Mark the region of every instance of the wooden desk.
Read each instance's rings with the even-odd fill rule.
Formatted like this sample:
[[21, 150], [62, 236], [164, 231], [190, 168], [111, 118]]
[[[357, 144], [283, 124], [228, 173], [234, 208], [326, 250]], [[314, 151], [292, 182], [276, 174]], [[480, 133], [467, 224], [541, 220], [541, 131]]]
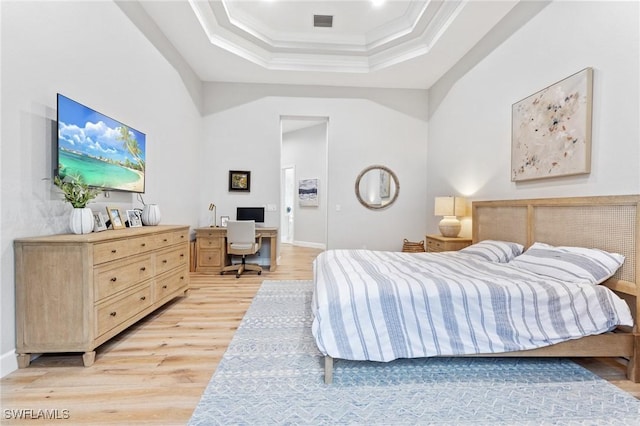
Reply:
[[[211, 273], [220, 273], [223, 267], [230, 264], [226, 248], [226, 237], [227, 229], [223, 227], [209, 227], [195, 229], [196, 235], [195, 253], [196, 261], [196, 272]], [[270, 227], [256, 227], [256, 234], [261, 234], [263, 239], [263, 244], [265, 243], [264, 239], [269, 239], [270, 243], [270, 260], [269, 271], [275, 271], [277, 267], [277, 250], [278, 228]]]

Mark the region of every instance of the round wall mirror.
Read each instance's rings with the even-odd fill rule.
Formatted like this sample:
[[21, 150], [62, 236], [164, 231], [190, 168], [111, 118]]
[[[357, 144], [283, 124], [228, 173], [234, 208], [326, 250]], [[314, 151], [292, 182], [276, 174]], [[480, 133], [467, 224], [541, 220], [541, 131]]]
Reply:
[[379, 165], [374, 165], [364, 169], [358, 176], [355, 183], [355, 191], [357, 198], [362, 205], [370, 209], [384, 209], [394, 203], [399, 194], [399, 182], [394, 172], [385, 166]]

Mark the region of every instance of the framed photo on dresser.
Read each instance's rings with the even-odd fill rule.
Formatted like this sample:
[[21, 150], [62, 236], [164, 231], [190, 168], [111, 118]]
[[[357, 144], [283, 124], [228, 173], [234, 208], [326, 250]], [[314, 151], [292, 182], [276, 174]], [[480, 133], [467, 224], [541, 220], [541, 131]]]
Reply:
[[124, 221], [123, 216], [119, 209], [115, 207], [106, 207], [109, 218], [111, 222], [112, 229], [122, 229], [126, 227]]
[[134, 210], [126, 210], [127, 220], [129, 224], [129, 227], [141, 227], [143, 226], [141, 216], [141, 212], [142, 211], [133, 209]]
[[104, 231], [107, 229], [105, 217], [103, 213], [101, 212], [93, 212], [94, 222], [94, 230], [92, 231], [97, 232]]

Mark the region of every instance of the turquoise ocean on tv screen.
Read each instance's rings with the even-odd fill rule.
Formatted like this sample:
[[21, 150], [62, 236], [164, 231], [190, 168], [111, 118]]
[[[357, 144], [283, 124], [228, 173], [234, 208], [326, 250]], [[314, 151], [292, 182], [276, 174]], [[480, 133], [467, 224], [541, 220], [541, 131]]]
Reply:
[[114, 189], [125, 189], [140, 192], [144, 191], [144, 181], [137, 173], [129, 169], [94, 158], [72, 152], [60, 150], [58, 161], [60, 169], [60, 173], [66, 176], [80, 175], [84, 182], [92, 186], [104, 187]]

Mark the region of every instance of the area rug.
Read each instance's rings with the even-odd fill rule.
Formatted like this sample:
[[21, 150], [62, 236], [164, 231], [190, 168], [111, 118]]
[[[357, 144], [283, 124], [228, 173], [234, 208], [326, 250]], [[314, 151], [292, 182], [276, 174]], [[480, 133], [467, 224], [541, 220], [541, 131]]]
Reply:
[[567, 359], [455, 358], [428, 358], [387, 363], [334, 361], [334, 384], [325, 385], [323, 381], [323, 361], [311, 333], [312, 315], [311, 311], [312, 285], [311, 281], [264, 281], [194, 412], [189, 425], [273, 425], [286, 424], [335, 425], [339, 424], [364, 425], [461, 425], [466, 424], [539, 425], [544, 424], [639, 425], [640, 401]]

